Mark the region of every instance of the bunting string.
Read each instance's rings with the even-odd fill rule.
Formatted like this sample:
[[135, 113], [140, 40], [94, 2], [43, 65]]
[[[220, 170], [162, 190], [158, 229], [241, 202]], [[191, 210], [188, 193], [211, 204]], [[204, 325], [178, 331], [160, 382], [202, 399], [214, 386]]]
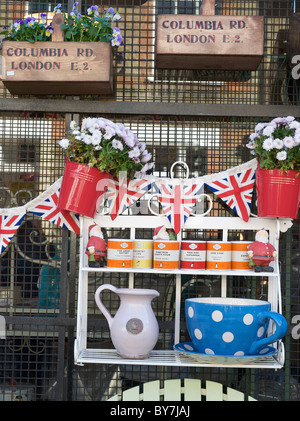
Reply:
[[[146, 176], [142, 179], [127, 180], [121, 177], [110, 182], [107, 191], [108, 212], [113, 220], [149, 191], [153, 186], [164, 213], [171, 223], [174, 231], [178, 234], [191, 214], [197, 202], [203, 194], [203, 189], [205, 185], [240, 217], [244, 220], [248, 221], [250, 213], [257, 163], [256, 158], [243, 164], [215, 174], [206, 175], [199, 177], [182, 179], [173, 177], [169, 178], [164, 177]], [[44, 192], [23, 206], [17, 207], [0, 209], [0, 254], [3, 252], [20, 226], [27, 212], [34, 214], [59, 226], [74, 232], [79, 236], [80, 232], [79, 215], [72, 212], [66, 211], [58, 208], [58, 201], [62, 180], [62, 176]]]

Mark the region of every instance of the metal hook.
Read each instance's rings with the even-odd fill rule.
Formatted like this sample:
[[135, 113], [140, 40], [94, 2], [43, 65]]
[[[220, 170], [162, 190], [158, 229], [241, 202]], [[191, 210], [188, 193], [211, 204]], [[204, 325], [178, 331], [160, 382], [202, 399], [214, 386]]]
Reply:
[[198, 199], [197, 201], [201, 202], [201, 198], [199, 197], [204, 196], [206, 196], [209, 200], [210, 204], [208, 210], [202, 214], [196, 214], [192, 212], [191, 213], [190, 215], [193, 216], [204, 216], [208, 214], [211, 210], [213, 205], [212, 200], [210, 196], [204, 193], [203, 193], [201, 194], [200, 194]]
[[179, 165], [183, 165], [186, 169], [187, 174], [186, 175], [187, 180], [189, 177], [189, 168], [187, 164], [183, 161], [177, 161], [173, 163], [170, 170], [170, 176], [173, 180], [174, 176], [173, 175], [173, 170], [174, 166]]

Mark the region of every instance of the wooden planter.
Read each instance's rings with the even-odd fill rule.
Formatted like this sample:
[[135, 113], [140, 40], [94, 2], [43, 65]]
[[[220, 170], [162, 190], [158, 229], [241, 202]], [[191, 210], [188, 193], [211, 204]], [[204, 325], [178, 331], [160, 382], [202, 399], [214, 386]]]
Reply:
[[6, 88], [14, 95], [113, 95], [113, 81], [112, 52], [110, 43], [100, 42], [63, 42], [63, 31], [59, 28], [63, 22], [63, 16], [57, 13], [53, 20], [54, 33], [51, 41], [31, 43], [30, 42], [4, 41], [2, 48], [2, 80]]
[[263, 56], [264, 44], [264, 18], [260, 16], [229, 16], [213, 15], [214, 9], [214, 0], [203, 1], [202, 15], [158, 15], [156, 27], [155, 59], [157, 68], [171, 69], [226, 70], [256, 70]]

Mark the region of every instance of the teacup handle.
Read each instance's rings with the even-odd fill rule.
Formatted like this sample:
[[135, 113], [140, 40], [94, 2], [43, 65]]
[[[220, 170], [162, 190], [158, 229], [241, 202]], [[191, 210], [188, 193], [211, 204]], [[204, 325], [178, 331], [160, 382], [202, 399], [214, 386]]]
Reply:
[[258, 313], [258, 317], [262, 324], [268, 319], [272, 319], [276, 325], [276, 329], [273, 335], [262, 339], [255, 342], [250, 348], [249, 355], [255, 355], [258, 353], [259, 349], [276, 341], [282, 338], [285, 334], [287, 330], [287, 323], [285, 317], [280, 314], [275, 312], [267, 311], [259, 314]]
[[104, 316], [107, 320], [109, 326], [111, 329], [111, 323], [112, 325], [113, 318], [107, 309], [104, 305], [100, 298], [100, 294], [103, 290], [107, 289], [112, 291], [112, 292], [116, 293], [117, 289], [119, 289], [114, 286], [109, 284], [104, 284], [99, 287], [98, 288], [95, 293], [95, 301], [98, 307], [103, 314]]

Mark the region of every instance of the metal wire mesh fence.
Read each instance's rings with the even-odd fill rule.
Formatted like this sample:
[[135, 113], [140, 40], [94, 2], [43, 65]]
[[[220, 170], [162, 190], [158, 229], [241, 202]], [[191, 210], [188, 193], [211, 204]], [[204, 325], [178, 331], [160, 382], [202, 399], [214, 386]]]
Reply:
[[[56, 141], [64, 137], [71, 119], [105, 114], [106, 118], [123, 123], [134, 131], [140, 140], [145, 141], [154, 158], [154, 175], [168, 176], [172, 164], [178, 160], [187, 162], [192, 177], [219, 172], [247, 161], [251, 157], [244, 143], [257, 123], [278, 116], [268, 106], [284, 105], [287, 115], [299, 101], [299, 81], [293, 78], [287, 57], [289, 22], [291, 12], [300, 12], [300, 5], [292, 0], [280, 1], [216, 1], [216, 15], [245, 15], [265, 17], [264, 58], [257, 71], [248, 72], [173, 70], [158, 70], [154, 65], [155, 16], [161, 13], [199, 13], [200, 1], [119, 1], [96, 3], [105, 8], [112, 6], [120, 11], [122, 19], [119, 23], [124, 39], [114, 59], [115, 97], [94, 96], [75, 99], [77, 116], [64, 111], [62, 106], [41, 111], [39, 98], [28, 97], [28, 107], [19, 101], [25, 98], [14, 98], [16, 105], [4, 102], [12, 97], [1, 84], [0, 135], [0, 208], [19, 207], [41, 194], [62, 175], [64, 163], [63, 152]], [[0, 314], [6, 318], [6, 340], [0, 339], [0, 400], [105, 400], [122, 389], [154, 379], [191, 377], [219, 381], [262, 400], [299, 400], [299, 298], [300, 240], [298, 219], [289, 231], [281, 236], [280, 257], [284, 314], [290, 326], [286, 339], [286, 363], [282, 370], [202, 368], [190, 368], [89, 364], [78, 366], [73, 365], [73, 349], [76, 323], [78, 251], [78, 237], [35, 214], [27, 214], [13, 239], [0, 257]], [[173, 338], [174, 298], [175, 277], [171, 275], [139, 275], [136, 280], [136, 287], [159, 289], [160, 297], [152, 304], [160, 326], [159, 349], [170, 346]], [[118, 287], [127, 286], [127, 274], [105, 274], [89, 275], [88, 309], [89, 313], [88, 340], [91, 347], [112, 347], [109, 330], [94, 302], [94, 292], [101, 283], [111, 283]], [[49, 13], [49, 22], [56, 2], [0, 0], [0, 25], [5, 25], [28, 14]], [[183, 277], [183, 296], [219, 296], [221, 287], [220, 276], [193, 276]], [[267, 279], [233, 277], [227, 281], [231, 295], [255, 298], [266, 297]], [[168, 112], [146, 113], [130, 106], [135, 102], [164, 104], [175, 103], [174, 113]], [[85, 109], [96, 104], [110, 104], [112, 100], [125, 104], [122, 112], [100, 112], [95, 105], [93, 113]], [[198, 104], [227, 105], [222, 115], [209, 109], [200, 115], [195, 112]], [[213, 200], [213, 215], [233, 216], [232, 211], [218, 200]], [[235, 114], [237, 105], [265, 105], [252, 117], [245, 112]], [[195, 104], [194, 114], [183, 116], [180, 104]], [[148, 213], [144, 203], [140, 201], [130, 212]], [[106, 296], [112, 310], [118, 307], [117, 297]], [[84, 12], [94, 1], [83, 0], [80, 6]], [[151, 238], [152, 231], [146, 228], [137, 234]], [[182, 341], [187, 336], [182, 312]], [[179, 167], [175, 175], [185, 177], [185, 171]], [[72, 99], [58, 96], [62, 103]], [[69, 2], [61, 2], [67, 11]], [[126, 231], [114, 233], [125, 237]]]

